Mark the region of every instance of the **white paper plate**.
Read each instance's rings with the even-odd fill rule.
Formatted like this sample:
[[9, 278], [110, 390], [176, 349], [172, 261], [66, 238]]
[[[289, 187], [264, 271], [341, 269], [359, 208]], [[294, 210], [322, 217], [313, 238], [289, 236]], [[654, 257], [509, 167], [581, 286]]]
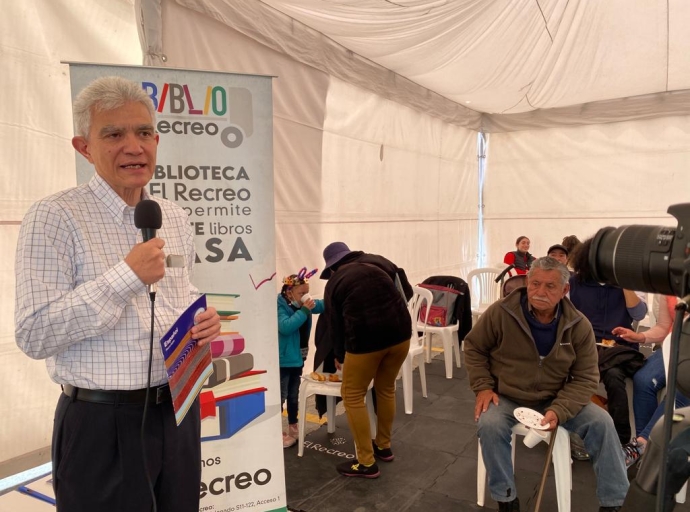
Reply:
[[542, 414], [532, 409], [525, 407], [519, 407], [514, 410], [514, 415], [521, 423], [530, 428], [538, 430], [545, 430], [549, 428], [549, 424], [541, 425], [540, 422], [544, 417]]

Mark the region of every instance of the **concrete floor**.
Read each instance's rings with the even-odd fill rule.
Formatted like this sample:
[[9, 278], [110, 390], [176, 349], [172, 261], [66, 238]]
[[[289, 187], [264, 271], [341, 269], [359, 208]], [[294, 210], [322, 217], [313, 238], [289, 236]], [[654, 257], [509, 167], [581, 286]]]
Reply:
[[[487, 493], [484, 509], [476, 506], [476, 478], [477, 448], [476, 427], [473, 419], [474, 395], [469, 388], [465, 368], [454, 369], [454, 379], [446, 379], [442, 354], [427, 365], [428, 399], [421, 396], [418, 371], [414, 372], [414, 412], [411, 416], [404, 413], [400, 380], [397, 396], [398, 410], [394, 426], [393, 447], [396, 458], [392, 463], [379, 462], [381, 476], [374, 480], [342, 477], [336, 473], [334, 466], [345, 459], [337, 453], [354, 453], [354, 445], [340, 404], [336, 421], [336, 432], [328, 435], [326, 425], [309, 424], [309, 432], [306, 437], [304, 458], [297, 457], [297, 447], [284, 450], [288, 505], [290, 510], [306, 512], [447, 512], [496, 510], [497, 506]], [[522, 511], [533, 510], [547, 446], [544, 442], [531, 449], [518, 442], [516, 454], [516, 480]], [[573, 461], [572, 511], [597, 512], [599, 504], [595, 494], [596, 485], [591, 462]], [[542, 512], [557, 512], [555, 486], [551, 470], [546, 486], [541, 508]], [[677, 505], [675, 510], [681, 512], [690, 511], [690, 505]]]

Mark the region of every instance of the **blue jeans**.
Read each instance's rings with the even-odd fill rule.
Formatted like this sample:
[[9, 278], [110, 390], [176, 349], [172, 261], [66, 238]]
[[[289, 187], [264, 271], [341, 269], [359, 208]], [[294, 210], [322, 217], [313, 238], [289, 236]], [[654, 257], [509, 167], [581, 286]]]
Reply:
[[[645, 362], [641, 369], [634, 376], [633, 381], [634, 387], [633, 404], [637, 438], [638, 436], [648, 440], [651, 429], [664, 414], [665, 400], [658, 402], [658, 392], [666, 387], [665, 369], [661, 350], [656, 350]], [[676, 391], [676, 398], [675, 402], [676, 408], [690, 406], [690, 399]]]
[[[583, 439], [585, 447], [591, 457], [597, 481], [597, 496], [602, 507], [613, 507], [622, 505], [629, 486], [623, 454], [611, 417], [607, 412], [592, 403], [588, 403], [577, 415], [561, 425], [566, 429], [577, 434]], [[493, 499], [502, 502], [511, 501], [517, 496], [511, 457], [511, 428], [518, 422], [512, 413], [520, 405], [500, 395], [498, 407], [491, 402], [487, 411], [481, 414], [478, 424], [478, 435], [481, 440], [482, 453], [487, 471], [490, 492]], [[549, 401], [534, 409], [544, 413]]]
[[302, 367], [280, 367], [281, 412], [283, 403], [287, 401], [288, 425], [298, 424], [299, 388], [301, 383]]

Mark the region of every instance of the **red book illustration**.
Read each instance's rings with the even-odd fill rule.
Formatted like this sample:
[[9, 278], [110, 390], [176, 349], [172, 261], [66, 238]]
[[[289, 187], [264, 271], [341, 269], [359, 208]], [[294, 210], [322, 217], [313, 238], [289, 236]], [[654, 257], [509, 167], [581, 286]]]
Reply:
[[211, 349], [211, 354], [214, 359], [217, 358], [227, 356], [231, 356], [239, 354], [245, 349], [245, 341], [243, 336], [237, 333], [222, 333], [210, 343]]

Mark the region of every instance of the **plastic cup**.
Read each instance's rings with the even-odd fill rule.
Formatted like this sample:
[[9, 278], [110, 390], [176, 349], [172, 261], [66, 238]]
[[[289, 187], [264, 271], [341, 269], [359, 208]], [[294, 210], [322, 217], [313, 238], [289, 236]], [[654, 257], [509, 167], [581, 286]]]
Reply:
[[301, 298], [301, 300], [302, 304], [303, 304], [310, 300], [313, 300], [312, 296], [308, 293], [305, 293]]
[[533, 429], [529, 429], [528, 433], [524, 436], [524, 443], [528, 448], [532, 448], [542, 441], [546, 442], [548, 438], [549, 433], [546, 431]]

